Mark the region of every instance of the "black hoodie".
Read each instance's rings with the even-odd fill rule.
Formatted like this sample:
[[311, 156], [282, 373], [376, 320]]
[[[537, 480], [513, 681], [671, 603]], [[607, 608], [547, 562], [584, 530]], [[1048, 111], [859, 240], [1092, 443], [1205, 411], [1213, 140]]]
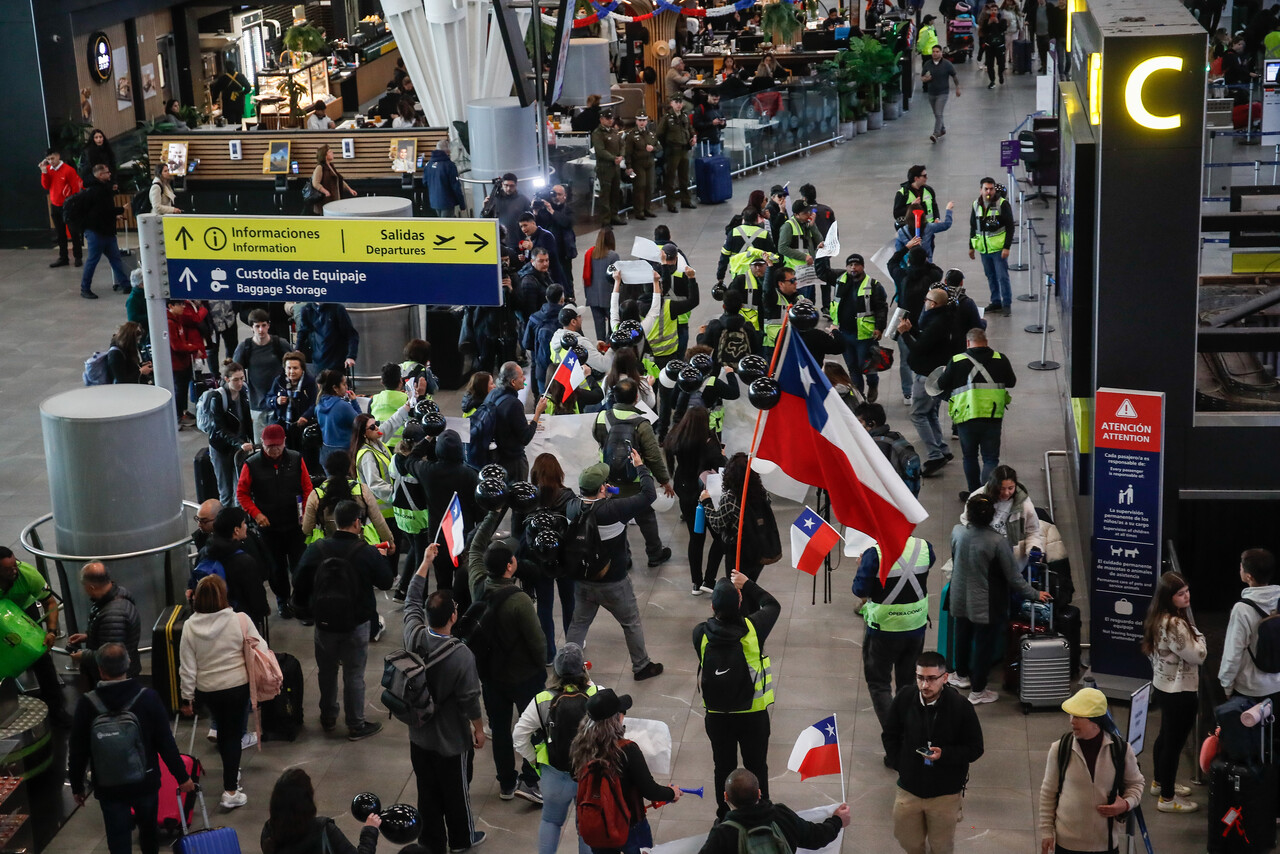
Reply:
[[[353, 846], [343, 833], [329, 817], [317, 816], [303, 834], [283, 843], [277, 843], [271, 836], [271, 820], [265, 822], [260, 839], [262, 854], [314, 854], [326, 850], [335, 854], [374, 854], [380, 832], [376, 828], [365, 826], [361, 828], [359, 848]], [[328, 846], [324, 845], [321, 838], [322, 831], [327, 838]]]
[[765, 799], [751, 806], [733, 809], [726, 816], [724, 821], [711, 830], [699, 854], [736, 854], [739, 850], [740, 831], [726, 823], [736, 821], [748, 830], [775, 822], [791, 849], [819, 850], [827, 846], [837, 838], [842, 826], [840, 819], [833, 815], [820, 822], [813, 822], [800, 818], [794, 811], [782, 804], [775, 804]]
[[[762, 651], [766, 640], [780, 615], [781, 607], [778, 600], [753, 581], [747, 580], [741, 591], [742, 596], [738, 617], [750, 619], [755, 629]], [[692, 638], [695, 651], [701, 657], [702, 638], [706, 635], [728, 639], [739, 640], [747, 634], [745, 619], [735, 619], [723, 620], [719, 617], [714, 616], [694, 628]]]
[[245, 542], [237, 542], [211, 535], [204, 549], [204, 556], [211, 560], [219, 561], [223, 566], [226, 578], [228, 600], [234, 610], [247, 614], [255, 623], [271, 614], [263, 583], [265, 575], [262, 566], [247, 548]]

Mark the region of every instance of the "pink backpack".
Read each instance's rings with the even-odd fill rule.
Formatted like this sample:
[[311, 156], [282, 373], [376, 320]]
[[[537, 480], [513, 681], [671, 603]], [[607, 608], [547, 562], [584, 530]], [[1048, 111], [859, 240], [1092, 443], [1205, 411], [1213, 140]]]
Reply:
[[283, 675], [275, 654], [258, 638], [249, 633], [249, 618], [242, 612], [239, 616], [241, 622], [243, 637], [243, 651], [249, 683], [251, 704], [252, 708], [257, 709], [261, 703], [274, 699], [282, 691]]

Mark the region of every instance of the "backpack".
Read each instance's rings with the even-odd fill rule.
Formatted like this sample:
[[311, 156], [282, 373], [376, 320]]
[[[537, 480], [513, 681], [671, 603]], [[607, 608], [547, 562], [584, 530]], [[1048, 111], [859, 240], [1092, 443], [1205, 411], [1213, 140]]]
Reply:
[[551, 766], [560, 770], [569, 772], [571, 768], [570, 755], [570, 747], [586, 715], [586, 707], [589, 696], [584, 692], [574, 691], [562, 693], [551, 702], [547, 720], [542, 722], [542, 729], [547, 747], [547, 757]]
[[[353, 631], [360, 622], [356, 606], [359, 601], [363, 584], [358, 571], [349, 558], [355, 549], [350, 549], [345, 556], [327, 556], [320, 564], [315, 574], [311, 605], [311, 613], [317, 628], [323, 631], [339, 633]], [[357, 540], [356, 547], [364, 545], [363, 540]]]
[[65, 222], [75, 228], [81, 228], [88, 211], [88, 207], [91, 197], [91, 188], [85, 188], [65, 199], [62, 205], [63, 217]]
[[221, 396], [223, 412], [230, 406], [223, 388], [212, 388], [204, 391], [198, 399], [196, 410], [196, 427], [207, 435], [211, 434], [216, 428], [213, 409], [215, 396]]
[[496, 407], [486, 399], [469, 418], [469, 442], [466, 449], [466, 463], [473, 468], [479, 469], [495, 460], [493, 448], [496, 426]]
[[152, 184], [150, 183], [135, 192], [130, 202], [132, 213], [135, 218], [152, 212], [152, 208], [150, 200], [150, 192]]
[[[631, 811], [627, 803], [618, 771], [606, 762], [595, 760], [581, 773], [575, 800], [577, 827], [582, 841], [593, 848], [620, 848], [626, 843], [632, 822]], [[630, 744], [624, 740], [620, 744]]]
[[385, 657], [384, 663], [382, 703], [393, 716], [412, 727], [422, 727], [435, 715], [436, 703], [426, 679], [427, 669], [450, 655], [462, 645], [459, 640], [448, 638], [424, 659], [407, 649], [400, 649]]
[[[221, 561], [202, 556], [191, 572], [191, 576], [188, 585], [189, 589], [194, 590], [201, 580], [208, 575], [215, 575], [222, 579], [225, 584], [226, 578], [225, 567]], [[237, 554], [242, 553], [237, 550]]]
[[890, 431], [885, 434], [873, 437], [875, 441], [914, 496], [919, 496], [922, 472], [920, 459], [913, 445], [900, 433]]
[[1255, 666], [1259, 671], [1267, 673], [1280, 673], [1280, 611], [1268, 612], [1253, 601], [1241, 598], [1245, 602], [1262, 616], [1257, 628], [1256, 652], [1246, 647]]
[[[1118, 795], [1122, 783], [1126, 761], [1125, 750], [1128, 744], [1114, 732], [1108, 732], [1111, 736], [1110, 751], [1115, 771], [1111, 788], [1106, 803], [1113, 803]], [[1072, 754], [1073, 734], [1069, 732], [1061, 737], [1058, 742], [1058, 778], [1055, 802], [1060, 800], [1067, 770]], [[1110, 841], [1113, 818], [1108, 818], [1108, 844]]]
[[624, 419], [616, 417], [611, 409], [605, 412], [605, 422], [608, 430], [602, 460], [610, 466], [609, 481], [619, 483], [634, 481], [637, 475], [635, 467], [630, 458], [630, 454], [639, 422], [638, 418]]
[[723, 821], [722, 825], [734, 828], [738, 833], [738, 854], [789, 854], [792, 850], [775, 821], [765, 825], [760, 825], [749, 829], [736, 821]]
[[500, 655], [502, 651], [497, 648], [497, 612], [505, 601], [521, 591], [519, 587], [513, 584], [495, 592], [491, 597], [483, 596], [472, 603], [455, 625], [453, 635], [468, 646], [476, 661], [477, 672], [482, 680], [488, 677], [496, 655]]
[[589, 503], [578, 501], [578, 509], [571, 519], [564, 539], [560, 564], [562, 577], [577, 580], [597, 581], [610, 569], [611, 561], [603, 548], [595, 512], [596, 502]]
[[[715, 637], [707, 633], [705, 646], [700, 651], [701, 656], [698, 675], [698, 687], [703, 696], [704, 705], [709, 711], [729, 713], [747, 711], [753, 703], [754, 684], [742, 645], [739, 638]], [[764, 670], [763, 649], [761, 653], [760, 669]]]
[[746, 331], [746, 322], [739, 316], [728, 318], [717, 341], [713, 357], [716, 364], [721, 365], [732, 365], [735, 369], [741, 359], [752, 352], [750, 338]]
[[251, 701], [253, 708], [259, 708], [261, 703], [269, 702], [279, 695], [283, 688], [283, 673], [275, 654], [264, 642], [248, 633], [249, 616], [239, 612], [238, 617], [242, 627], [243, 637], [243, 652], [249, 679]]
[[141, 687], [138, 692], [126, 705], [115, 711], [108, 710], [95, 690], [85, 695], [93, 706], [96, 714], [90, 725], [89, 744], [96, 787], [116, 787], [144, 783], [147, 775], [148, 758], [138, 717], [132, 710], [146, 689]]
[[758, 489], [754, 492], [749, 492], [746, 511], [741, 532], [741, 552], [743, 565], [755, 563], [762, 565], [770, 565], [781, 560], [782, 550], [779, 531], [767, 493], [762, 489]]
[[111, 350], [120, 348], [113, 345], [106, 350], [96, 351], [84, 361], [83, 380], [85, 386], [107, 385], [113, 383], [109, 368], [109, 354]]

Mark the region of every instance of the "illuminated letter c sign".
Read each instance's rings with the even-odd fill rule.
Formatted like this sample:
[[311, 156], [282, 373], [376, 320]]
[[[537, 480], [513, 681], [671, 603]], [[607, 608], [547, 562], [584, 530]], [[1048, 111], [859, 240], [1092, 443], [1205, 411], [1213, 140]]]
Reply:
[[1172, 56], [1159, 56], [1144, 61], [1138, 64], [1129, 75], [1124, 89], [1125, 103], [1128, 113], [1135, 122], [1147, 128], [1155, 130], [1170, 130], [1180, 127], [1182, 115], [1157, 116], [1148, 111], [1143, 102], [1143, 88], [1148, 78], [1156, 72], [1166, 70], [1181, 71], [1183, 67], [1183, 58]]

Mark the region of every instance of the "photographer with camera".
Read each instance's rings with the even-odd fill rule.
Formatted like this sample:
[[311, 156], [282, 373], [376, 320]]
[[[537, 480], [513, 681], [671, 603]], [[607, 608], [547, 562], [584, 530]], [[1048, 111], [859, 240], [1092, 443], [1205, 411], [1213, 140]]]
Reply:
[[551, 234], [555, 241], [555, 250], [562, 272], [560, 283], [564, 285], [571, 302], [574, 296], [573, 260], [578, 256], [576, 237], [573, 226], [574, 214], [569, 202], [567, 188], [563, 185], [557, 184], [547, 189], [539, 190], [534, 196], [533, 209], [537, 225]]
[[496, 218], [506, 230], [505, 245], [515, 248], [515, 239], [520, 234], [519, 225], [520, 215], [529, 210], [531, 206], [530, 200], [517, 191], [517, 177], [514, 173], [508, 172], [493, 180], [493, 187], [489, 195], [485, 197], [481, 213], [483, 218]]

